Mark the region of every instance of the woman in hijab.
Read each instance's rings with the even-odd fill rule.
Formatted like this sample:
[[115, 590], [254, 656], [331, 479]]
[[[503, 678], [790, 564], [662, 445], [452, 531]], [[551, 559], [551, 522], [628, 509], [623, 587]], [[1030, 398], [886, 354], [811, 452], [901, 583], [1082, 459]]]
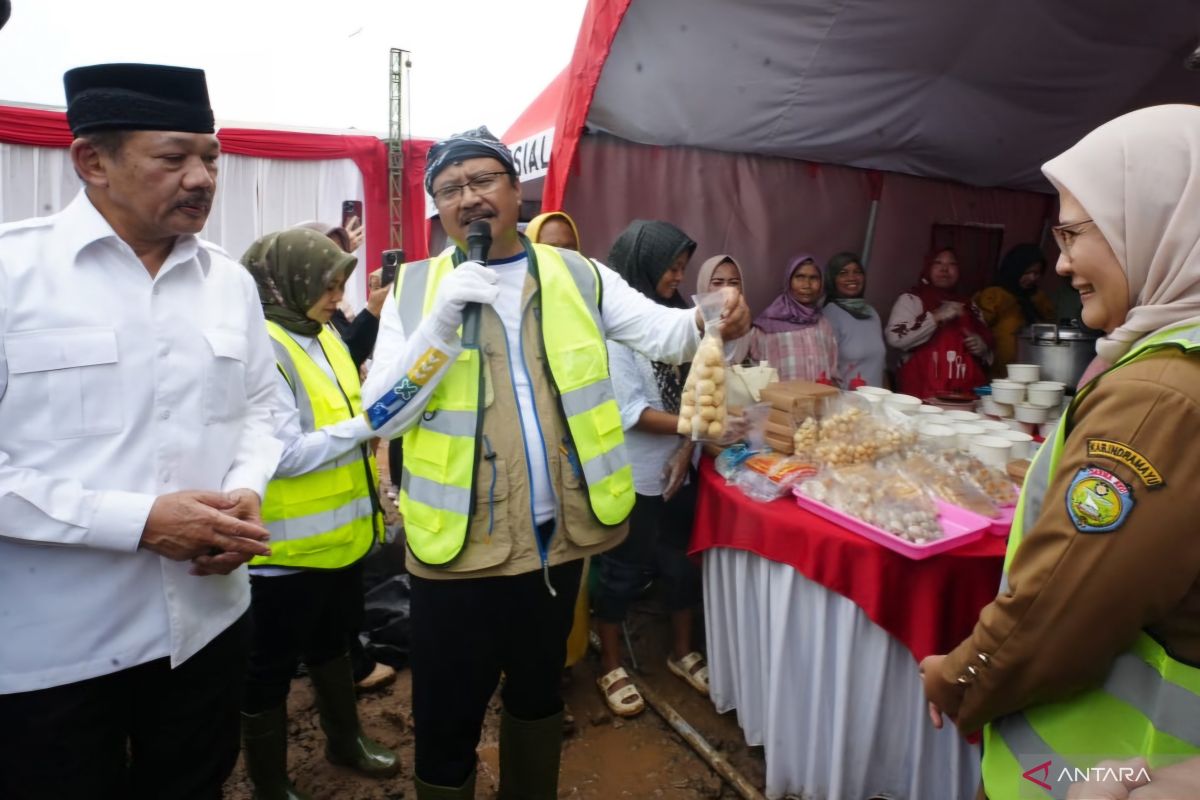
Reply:
[[[984, 726], [983, 786], [991, 798], [1018, 796], [1031, 751], [1042, 761], [1067, 753], [1074, 766], [1088, 767], [1098, 759], [1144, 758], [1154, 797], [1200, 797], [1194, 758], [1187, 787], [1166, 757], [1200, 753], [1195, 709], [1200, 706], [1200, 545], [1195, 532], [1195, 476], [1200, 474], [1200, 451], [1190, 439], [1200, 425], [1200, 128], [1200, 107], [1174, 105], [1140, 109], [1103, 125], [1042, 168], [1060, 197], [1057, 272], [1082, 294], [1084, 323], [1105, 333], [1096, 346], [1110, 368], [1083, 386], [1029, 469], [1011, 534], [1002, 591], [982, 612], [972, 635], [951, 653], [922, 661], [923, 681], [936, 725], [946, 713], [965, 734]], [[1051, 773], [1045, 781], [1055, 796], [1064, 796], [1068, 780]]]
[[987, 366], [991, 357], [992, 336], [977, 307], [958, 291], [959, 267], [956, 253], [949, 247], [934, 252], [927, 258], [918, 284], [896, 300], [885, 331], [887, 343], [901, 351], [901, 363], [897, 373], [897, 385], [900, 392], [923, 398], [953, 398], [974, 399], [971, 390], [987, 382]]
[[570, 216], [562, 211], [552, 211], [537, 215], [527, 225], [525, 234], [531, 241], [571, 250], [580, 251], [580, 239], [576, 224]]
[[991, 371], [992, 377], [1006, 377], [1007, 365], [1017, 360], [1017, 334], [1023, 328], [1036, 323], [1052, 321], [1055, 315], [1054, 304], [1039, 286], [1045, 270], [1045, 258], [1040, 248], [1032, 244], [1020, 244], [1009, 250], [1003, 258], [997, 271], [994, 283], [977, 294], [974, 301], [993, 334], [995, 348]]
[[328, 238], [310, 229], [296, 228], [267, 236], [252, 244], [241, 260], [256, 282], [277, 359], [278, 436], [285, 449], [262, 503], [263, 523], [272, 531], [272, 555], [250, 562], [252, 642], [242, 713], [243, 741], [247, 767], [258, 797], [300, 797], [288, 779], [286, 698], [298, 662], [304, 660], [313, 684], [330, 760], [376, 778], [394, 775], [400, 767], [396, 755], [362, 733], [358, 720], [349, 650], [351, 633], [362, 614], [361, 561], [383, 531], [375, 489], [378, 475], [365, 443], [376, 434], [364, 420], [358, 372], [345, 345], [328, 324], [358, 261]]
[[859, 257], [855, 253], [843, 252], [833, 256], [826, 266], [825, 280], [826, 294], [825, 315], [835, 331], [838, 350], [838, 368], [844, 388], [854, 389], [862, 385], [883, 387], [886, 353], [881, 321], [875, 309], [864, 299], [866, 276]]
[[[740, 265], [731, 255], [720, 254], [707, 259], [701, 266], [697, 275], [697, 291], [702, 293], [719, 291], [726, 287], [733, 287], [743, 294], [744, 275]], [[731, 364], [740, 364], [748, 359], [751, 337], [749, 333], [726, 344], [725, 351]]]
[[[695, 498], [693, 487], [671, 486], [663, 474], [672, 460], [689, 461], [693, 445], [676, 434], [683, 380], [678, 367], [651, 361], [627, 347], [610, 341], [608, 347], [613, 385], [620, 410], [637, 493], [627, 538], [617, 547], [597, 557], [598, 577], [593, 603], [599, 633], [603, 676], [597, 682], [610, 711], [619, 716], [633, 716], [644, 710], [644, 700], [621, 665], [621, 631], [629, 606], [656, 573], [664, 581], [673, 637], [667, 667], [703, 695], [708, 693], [708, 672], [704, 657], [692, 647], [691, 633], [694, 610], [701, 600], [701, 581], [698, 568], [687, 556]], [[664, 306], [687, 307], [677, 288], [697, 244], [676, 227], [666, 222], [637, 220], [617, 238], [607, 261], [633, 287]]]
[[821, 272], [812, 255], [802, 253], [789, 262], [783, 278], [783, 291], [754, 321], [750, 352], [753, 361], [766, 361], [777, 370], [781, 381], [798, 380], [833, 382], [837, 381], [838, 347], [835, 333], [821, 306], [823, 284]]

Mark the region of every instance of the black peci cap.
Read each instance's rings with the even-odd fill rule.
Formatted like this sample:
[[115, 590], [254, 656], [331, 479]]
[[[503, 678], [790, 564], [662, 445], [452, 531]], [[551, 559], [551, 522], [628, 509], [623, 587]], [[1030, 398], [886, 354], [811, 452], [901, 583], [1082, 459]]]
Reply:
[[164, 130], [203, 133], [214, 133], [214, 117], [209, 100], [204, 70], [183, 67], [144, 64], [104, 64], [74, 68], [63, 75], [67, 104], [67, 119], [72, 132], [76, 136], [99, 130]]

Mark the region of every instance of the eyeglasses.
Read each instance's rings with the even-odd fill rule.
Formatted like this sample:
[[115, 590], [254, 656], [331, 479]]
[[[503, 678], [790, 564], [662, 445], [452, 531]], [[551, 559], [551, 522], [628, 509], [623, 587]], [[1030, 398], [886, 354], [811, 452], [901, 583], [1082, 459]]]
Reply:
[[469, 187], [477, 194], [483, 195], [491, 193], [499, 184], [500, 176], [510, 175], [505, 171], [494, 171], [478, 175], [461, 184], [449, 184], [431, 193], [435, 203], [439, 206], [445, 206], [458, 202], [461, 198], [464, 190]]
[[1071, 247], [1076, 238], [1087, 230], [1087, 226], [1094, 224], [1093, 219], [1089, 218], [1075, 222], [1059, 225], [1051, 226], [1051, 231], [1060, 250], [1067, 259], [1071, 258]]

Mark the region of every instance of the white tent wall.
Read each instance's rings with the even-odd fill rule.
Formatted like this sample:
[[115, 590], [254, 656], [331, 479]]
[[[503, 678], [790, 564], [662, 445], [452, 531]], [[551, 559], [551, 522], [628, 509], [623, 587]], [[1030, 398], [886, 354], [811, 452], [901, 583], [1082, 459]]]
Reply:
[[[220, 245], [236, 260], [261, 235], [313, 219], [340, 225], [342, 200], [364, 197], [362, 176], [352, 159], [310, 161], [258, 158], [225, 154], [220, 159], [219, 185], [212, 211], [201, 237]], [[0, 223], [56, 213], [74, 198], [82, 185], [72, 169], [67, 149], [0, 144]], [[361, 261], [364, 252], [359, 248], [360, 266], [347, 284], [346, 301], [358, 310], [366, 303], [366, 283]]]
[[[697, 269], [704, 259], [720, 252], [736, 256], [746, 273], [745, 293], [752, 310], [757, 314], [782, 288], [782, 273], [790, 256], [811, 252], [822, 263], [839, 250], [861, 251], [871, 206], [871, 185], [866, 170], [765, 156], [732, 154], [690, 147], [651, 147], [604, 135], [583, 136], [564, 205], [579, 225], [584, 252], [603, 261], [617, 235], [633, 218], [662, 219], [676, 224], [699, 243], [682, 290], [692, 294]], [[870, 259], [867, 297], [885, 319], [896, 296], [915, 283], [930, 242], [932, 223], [1003, 225], [1003, 249], [1040, 238], [1049, 204], [1047, 194], [978, 188], [886, 172]]]

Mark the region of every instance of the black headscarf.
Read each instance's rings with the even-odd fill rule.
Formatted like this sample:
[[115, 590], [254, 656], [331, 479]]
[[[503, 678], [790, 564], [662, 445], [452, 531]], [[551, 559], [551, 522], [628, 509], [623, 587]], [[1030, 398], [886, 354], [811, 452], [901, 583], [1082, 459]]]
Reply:
[[[647, 297], [662, 305], [679, 308], [688, 308], [687, 304], [677, 290], [671, 298], [662, 298], [657, 292], [658, 283], [679, 255], [686, 252], [690, 258], [696, 248], [696, 243], [677, 227], [667, 222], [635, 220], [618, 236], [609, 253], [608, 264], [622, 276], [628, 284]], [[667, 413], [679, 414], [683, 375], [678, 365], [651, 361], [664, 409]]]
[[629, 285], [659, 304], [679, 308], [689, 307], [678, 291], [669, 299], [661, 298], [657, 292], [657, 286], [663, 275], [681, 253], [687, 252], [690, 257], [698, 245], [681, 230], [668, 222], [658, 221], [635, 220], [618, 236], [609, 253], [607, 264], [621, 275]]
[[1045, 265], [1046, 259], [1040, 248], [1033, 244], [1019, 244], [1010, 249], [1003, 258], [997, 270], [994, 284], [1008, 291], [1016, 297], [1027, 325], [1041, 321], [1041, 316], [1034, 305], [1032, 297], [1038, 292], [1037, 284], [1027, 289], [1020, 286], [1020, 279], [1031, 265], [1039, 263]]

